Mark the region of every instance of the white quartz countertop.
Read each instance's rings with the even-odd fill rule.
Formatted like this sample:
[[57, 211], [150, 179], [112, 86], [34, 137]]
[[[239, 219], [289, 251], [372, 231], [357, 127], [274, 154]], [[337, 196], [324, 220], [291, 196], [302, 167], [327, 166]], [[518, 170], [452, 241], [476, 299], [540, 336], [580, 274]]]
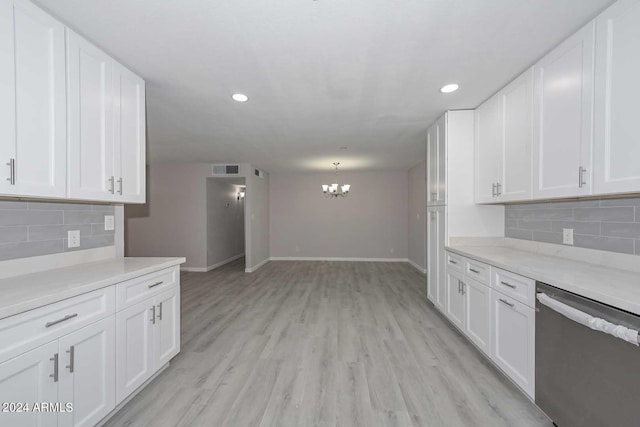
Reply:
[[640, 273], [553, 256], [517, 249], [505, 246], [454, 246], [445, 248], [450, 251], [556, 287], [609, 305], [635, 314], [640, 315]]
[[186, 258], [139, 258], [115, 258], [23, 275], [0, 279], [0, 319], [102, 288], [159, 270], [184, 263]]

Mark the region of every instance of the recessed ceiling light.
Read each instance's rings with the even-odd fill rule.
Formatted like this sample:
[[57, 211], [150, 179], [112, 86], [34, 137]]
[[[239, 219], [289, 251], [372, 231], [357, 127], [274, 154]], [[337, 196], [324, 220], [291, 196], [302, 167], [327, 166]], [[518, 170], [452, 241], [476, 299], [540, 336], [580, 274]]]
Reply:
[[244, 94], [238, 93], [236, 93], [232, 95], [232, 99], [238, 102], [245, 102], [249, 100], [248, 96]]
[[459, 85], [454, 83], [450, 84], [448, 84], [442, 87], [440, 90], [443, 93], [450, 93], [456, 91], [459, 87]]

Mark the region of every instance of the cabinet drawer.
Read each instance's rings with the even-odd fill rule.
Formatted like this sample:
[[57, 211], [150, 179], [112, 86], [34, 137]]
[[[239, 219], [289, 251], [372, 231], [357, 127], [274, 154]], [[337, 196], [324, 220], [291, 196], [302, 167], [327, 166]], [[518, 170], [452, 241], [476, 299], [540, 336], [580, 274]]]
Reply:
[[463, 273], [463, 257], [460, 256], [452, 253], [447, 251], [446, 256], [447, 269], [449, 269], [458, 272]]
[[532, 308], [535, 308], [535, 281], [531, 279], [494, 267], [492, 267], [491, 287], [515, 299]]
[[490, 266], [486, 265], [486, 264], [469, 259], [465, 259], [464, 266], [464, 272], [467, 277], [470, 277], [479, 282], [488, 286], [490, 285]]
[[163, 291], [175, 285], [179, 284], [179, 267], [175, 266], [129, 280], [116, 285], [116, 310], [119, 311], [143, 301], [148, 298], [154, 296]]
[[115, 287], [111, 286], [61, 301], [0, 320], [0, 362], [16, 356], [67, 334], [115, 313]]

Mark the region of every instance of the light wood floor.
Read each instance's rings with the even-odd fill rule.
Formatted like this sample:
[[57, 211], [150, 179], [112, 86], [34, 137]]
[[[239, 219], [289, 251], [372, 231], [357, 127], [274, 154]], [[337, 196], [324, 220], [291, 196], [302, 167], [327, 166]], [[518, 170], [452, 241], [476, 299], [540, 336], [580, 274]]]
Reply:
[[551, 426], [546, 417], [503, 377], [432, 308], [425, 298], [424, 277], [405, 263], [273, 262], [250, 274], [243, 273], [244, 259], [211, 272], [182, 274], [182, 351], [171, 363], [170, 367], [129, 403], [110, 421], [109, 426], [412, 426]]

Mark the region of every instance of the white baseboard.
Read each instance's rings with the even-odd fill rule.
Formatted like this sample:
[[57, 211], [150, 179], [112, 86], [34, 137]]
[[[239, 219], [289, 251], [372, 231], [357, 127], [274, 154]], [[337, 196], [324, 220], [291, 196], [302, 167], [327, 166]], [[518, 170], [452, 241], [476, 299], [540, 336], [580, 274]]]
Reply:
[[258, 264], [252, 267], [247, 267], [245, 270], [246, 273], [250, 273], [254, 272], [267, 263], [271, 260], [271, 258], [267, 258]]
[[352, 262], [409, 262], [408, 258], [367, 258], [345, 257], [271, 257], [270, 260], [275, 261], [329, 261]]
[[180, 269], [181, 271], [186, 272], [206, 272], [208, 271], [206, 267], [182, 267], [181, 265]]
[[427, 272], [426, 268], [424, 268], [419, 265], [413, 261], [409, 259], [408, 258], [407, 262], [423, 274], [426, 274]]
[[240, 254], [236, 255], [219, 262], [211, 265], [207, 267], [206, 271], [210, 271], [212, 270], [220, 267], [236, 260], [245, 256], [245, 252]]

